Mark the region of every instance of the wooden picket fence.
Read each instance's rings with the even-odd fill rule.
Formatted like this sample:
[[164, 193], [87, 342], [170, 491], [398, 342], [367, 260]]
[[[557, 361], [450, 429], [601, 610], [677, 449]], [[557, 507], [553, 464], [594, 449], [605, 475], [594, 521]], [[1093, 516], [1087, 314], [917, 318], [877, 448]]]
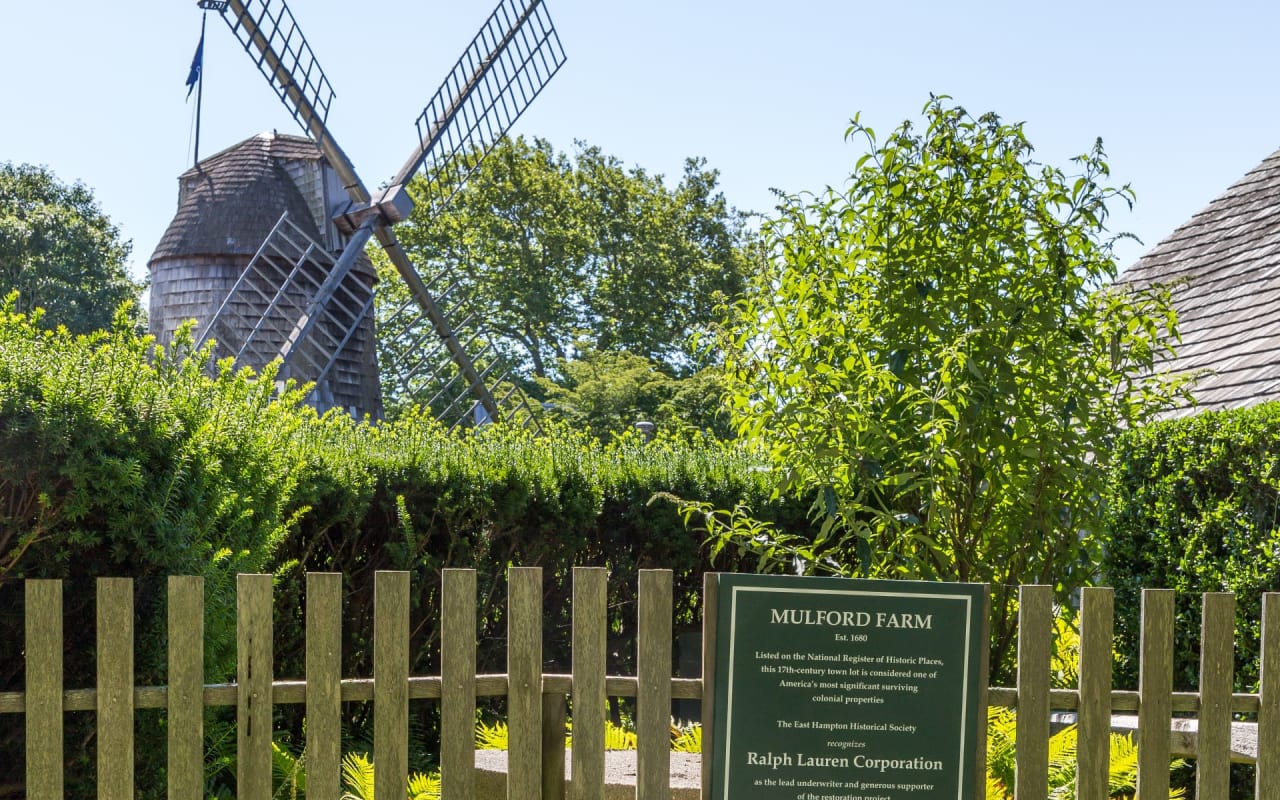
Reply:
[[[133, 686], [133, 586], [129, 578], [97, 580], [97, 687], [88, 690], [63, 687], [62, 585], [53, 579], [25, 581], [25, 692], [0, 693], [0, 726], [7, 715], [24, 714], [27, 798], [63, 798], [63, 721], [66, 711], [96, 711], [99, 798], [134, 797], [134, 710], [167, 710], [169, 798], [199, 798], [203, 788], [203, 713], [205, 706], [236, 706], [238, 797], [270, 798], [272, 790], [272, 706], [305, 703], [308, 798], [336, 800], [340, 797], [340, 703], [373, 702], [376, 797], [403, 797], [407, 777], [409, 700], [436, 699], [442, 708], [442, 796], [451, 800], [472, 800], [476, 792], [473, 740], [477, 697], [506, 697], [509, 729], [508, 798], [564, 798], [566, 700], [573, 702], [574, 735], [571, 759], [573, 800], [602, 797], [605, 778], [604, 735], [607, 697], [637, 699], [637, 800], [669, 797], [669, 724], [672, 699], [701, 699], [703, 720], [703, 797], [709, 796], [714, 686], [711, 679], [672, 678], [672, 574], [664, 570], [642, 570], [639, 577], [637, 675], [606, 675], [606, 571], [598, 567], [573, 570], [572, 674], [542, 673], [542, 576], [539, 567], [509, 570], [507, 673], [476, 675], [476, 574], [470, 570], [443, 570], [440, 676], [409, 675], [409, 573], [380, 571], [375, 578], [373, 679], [341, 677], [341, 575], [312, 573], [306, 576], [306, 679], [277, 681], [272, 670], [272, 575], [240, 575], [237, 587], [237, 682], [230, 684], [203, 684], [203, 581], [189, 576], [168, 578], [168, 686]], [[1143, 591], [1140, 685], [1136, 692], [1111, 689], [1113, 590], [1093, 587], [1082, 591], [1079, 687], [1071, 690], [1050, 689], [1054, 597], [1049, 586], [1025, 586], [1020, 589], [1017, 687], [986, 689], [983, 704], [1017, 709], [1017, 798], [1047, 797], [1050, 712], [1078, 712], [1078, 798], [1106, 799], [1109, 737], [1113, 712], [1138, 712], [1139, 798], [1168, 798], [1171, 716], [1188, 711], [1198, 715], [1197, 785], [1200, 798], [1228, 797], [1232, 713], [1256, 714], [1258, 723], [1257, 793], [1259, 799], [1280, 800], [1280, 593], [1263, 596], [1261, 692], [1232, 693], [1234, 600], [1231, 594], [1204, 595], [1199, 692], [1173, 693], [1174, 604], [1171, 590]], [[714, 676], [715, 625], [703, 629], [703, 676]], [[704, 594], [704, 620], [715, 620], [715, 595], [709, 575]], [[977, 775], [985, 773], [981, 745]]]

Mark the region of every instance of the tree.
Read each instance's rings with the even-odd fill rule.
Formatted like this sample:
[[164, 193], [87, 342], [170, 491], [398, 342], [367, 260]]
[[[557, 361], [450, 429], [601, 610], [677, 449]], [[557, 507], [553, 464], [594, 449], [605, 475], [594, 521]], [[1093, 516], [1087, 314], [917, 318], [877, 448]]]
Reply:
[[0, 293], [19, 292], [18, 311], [44, 308], [43, 323], [50, 326], [64, 325], [74, 334], [109, 328], [119, 305], [135, 299], [141, 287], [129, 279], [125, 265], [132, 245], [120, 239], [118, 230], [99, 208], [90, 190], [82, 184], [64, 185], [47, 168], [6, 163], [0, 164]]
[[724, 385], [722, 369], [713, 365], [683, 378], [676, 378], [664, 371], [661, 365], [635, 354], [623, 351], [597, 351], [583, 348], [578, 351], [578, 358], [559, 362], [557, 380], [537, 379], [545, 399], [544, 408], [547, 418], [564, 422], [570, 429], [587, 431], [602, 441], [632, 429], [637, 421], [649, 421], [664, 435], [680, 436], [705, 434], [723, 439], [732, 437], [727, 414], [723, 406]]
[[[495, 344], [529, 376], [556, 377], [557, 364], [574, 357], [579, 342], [592, 350], [622, 350], [659, 363], [673, 375], [686, 375], [707, 364], [707, 357], [690, 344], [690, 337], [712, 325], [721, 296], [737, 296], [751, 267], [750, 236], [739, 213], [729, 207], [717, 189], [718, 174], [699, 159], [689, 159], [679, 184], [669, 188], [662, 178], [581, 143], [572, 157], [556, 151], [546, 140], [502, 140], [461, 188], [448, 175], [430, 173], [410, 185], [419, 207], [397, 230], [402, 245], [425, 273], [450, 275], [440, 286], [453, 285], [449, 298], [480, 320]], [[394, 275], [383, 282], [383, 308], [398, 308]], [[428, 201], [433, 188], [456, 193], [442, 208]]]
[[1108, 202], [1133, 200], [1128, 186], [1112, 188], [1101, 142], [1074, 161], [1074, 175], [1035, 163], [1021, 125], [1004, 124], [994, 113], [975, 117], [937, 96], [924, 107], [925, 129], [904, 122], [883, 144], [855, 117], [848, 132], [869, 142], [845, 189], [787, 199], [762, 233], [773, 260], [734, 309], [726, 339], [732, 412], [740, 434], [763, 447], [778, 478], [777, 491], [813, 498], [814, 535], [779, 532], [756, 538], [724, 530], [729, 511], [712, 517], [721, 541], [756, 549], [775, 565], [846, 574], [984, 582], [993, 584], [993, 667], [1008, 655], [1014, 629], [1012, 594], [1019, 583], [1044, 582], [1064, 590], [1091, 580], [1097, 552], [1099, 501], [1115, 435], [1148, 420], [1180, 390], [1179, 381], [1152, 375], [1153, 358], [1176, 336], [1176, 320], [1166, 293], [1110, 287], [1117, 270], [1106, 225]]

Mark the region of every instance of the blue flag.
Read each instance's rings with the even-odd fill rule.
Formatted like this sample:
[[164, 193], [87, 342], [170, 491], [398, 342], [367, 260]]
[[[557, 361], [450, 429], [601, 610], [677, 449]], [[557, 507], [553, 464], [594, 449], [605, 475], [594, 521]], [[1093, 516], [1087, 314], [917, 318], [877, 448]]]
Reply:
[[203, 29], [201, 36], [193, 58], [186, 84], [188, 87], [188, 99], [202, 75], [203, 49], [204, 35]]

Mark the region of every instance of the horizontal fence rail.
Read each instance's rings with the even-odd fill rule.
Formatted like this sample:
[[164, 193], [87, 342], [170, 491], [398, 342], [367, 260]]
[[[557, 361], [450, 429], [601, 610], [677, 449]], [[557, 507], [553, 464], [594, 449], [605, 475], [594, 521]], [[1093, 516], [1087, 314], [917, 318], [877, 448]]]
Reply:
[[[96, 685], [89, 689], [64, 687], [62, 583], [55, 580], [25, 580], [25, 690], [0, 693], [0, 726], [20, 714], [26, 742], [26, 796], [38, 800], [64, 797], [64, 714], [95, 712], [98, 794], [110, 798], [134, 797], [135, 711], [165, 710], [169, 797], [203, 796], [205, 707], [236, 707], [238, 797], [272, 796], [272, 711], [276, 705], [305, 704], [308, 798], [336, 800], [341, 796], [341, 703], [373, 703], [376, 796], [402, 797], [408, 775], [409, 701], [426, 699], [440, 702], [442, 797], [465, 800], [476, 797], [474, 730], [478, 698], [506, 697], [509, 735], [508, 798], [565, 797], [565, 718], [567, 702], [573, 709], [572, 799], [601, 797], [605, 780], [604, 735], [608, 697], [636, 699], [637, 800], [669, 797], [671, 701], [700, 700], [703, 725], [703, 796], [708, 795], [714, 741], [715, 595], [710, 574], [703, 595], [703, 678], [672, 677], [672, 573], [665, 570], [641, 570], [638, 586], [636, 676], [607, 675], [607, 575], [603, 567], [573, 569], [571, 673], [543, 673], [542, 570], [514, 567], [508, 572], [507, 672], [477, 674], [477, 576], [473, 570], [446, 569], [442, 576], [440, 676], [410, 675], [410, 574], [380, 571], [374, 578], [373, 678], [342, 677], [342, 577], [334, 573], [306, 575], [305, 679], [287, 681], [272, 674], [273, 576], [237, 576], [236, 682], [204, 683], [204, 583], [200, 577], [169, 577], [167, 586], [168, 686], [134, 686], [134, 588], [130, 579], [99, 578], [96, 587]], [[1050, 688], [1054, 620], [1052, 587], [1024, 585], [1019, 592], [1017, 687], [989, 687], [987, 706], [1016, 709], [1016, 797], [1041, 799], [1048, 794], [1048, 745], [1053, 712], [1075, 712], [1078, 726], [1078, 798], [1107, 798], [1110, 736], [1117, 713], [1136, 713], [1139, 798], [1168, 798], [1170, 757], [1194, 755], [1198, 797], [1228, 797], [1234, 715], [1256, 715], [1256, 798], [1280, 800], [1280, 594], [1265, 594], [1262, 602], [1260, 691], [1233, 693], [1235, 600], [1229, 593], [1203, 595], [1199, 691], [1173, 692], [1174, 595], [1170, 590], [1146, 589], [1142, 595], [1139, 689], [1112, 690], [1113, 594], [1107, 587], [1082, 590], [1078, 687]], [[1175, 715], [1195, 714], [1195, 745], [1176, 747]]]

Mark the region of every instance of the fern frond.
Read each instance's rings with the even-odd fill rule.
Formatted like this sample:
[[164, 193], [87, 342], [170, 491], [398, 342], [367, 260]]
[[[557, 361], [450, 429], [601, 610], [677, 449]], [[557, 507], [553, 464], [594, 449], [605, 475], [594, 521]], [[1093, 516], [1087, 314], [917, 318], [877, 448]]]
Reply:
[[431, 773], [414, 773], [409, 776], [408, 785], [408, 792], [409, 800], [440, 800], [441, 780], [438, 772]]
[[479, 721], [476, 726], [476, 748], [483, 750], [507, 750], [509, 743], [509, 733], [506, 723], [498, 721], [489, 726]]
[[287, 798], [291, 800], [305, 796], [306, 788], [305, 754], [296, 756], [282, 744], [272, 741], [272, 771], [276, 788], [273, 796], [277, 798]]
[[342, 800], [374, 800], [374, 765], [366, 754], [352, 752], [344, 755], [342, 765], [343, 780], [347, 789], [342, 796]]
[[635, 750], [637, 746], [637, 738], [635, 732], [616, 725], [610, 721], [606, 721], [605, 744], [605, 750]]
[[702, 753], [702, 726], [697, 723], [693, 723], [683, 728], [675, 727], [671, 748], [673, 752]]

